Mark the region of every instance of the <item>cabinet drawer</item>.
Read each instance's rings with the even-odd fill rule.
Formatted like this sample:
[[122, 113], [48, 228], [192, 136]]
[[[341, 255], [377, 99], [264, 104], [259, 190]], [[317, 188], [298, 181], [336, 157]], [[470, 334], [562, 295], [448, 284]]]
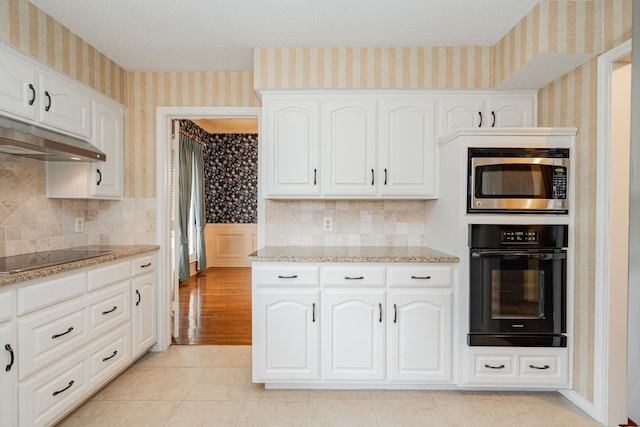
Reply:
[[130, 265], [131, 269], [130, 272], [131, 276], [135, 276], [155, 270], [156, 266], [156, 258], [155, 254], [153, 255], [145, 256], [132, 260]]
[[91, 291], [102, 288], [111, 284], [116, 283], [129, 278], [130, 274], [130, 262], [126, 261], [115, 264], [95, 269], [88, 272], [88, 290]]
[[71, 364], [64, 363], [46, 371], [39, 375], [19, 385], [19, 414], [21, 425], [30, 426], [48, 426], [58, 419], [81, 400], [87, 390], [86, 365], [85, 360], [75, 361]]
[[98, 337], [100, 333], [108, 330], [121, 323], [130, 319], [130, 303], [129, 280], [116, 285], [111, 288], [94, 296], [97, 301], [89, 306], [88, 312], [90, 333]]
[[290, 266], [292, 265], [282, 266], [275, 265], [273, 266], [254, 267], [253, 272], [253, 281], [259, 286], [319, 286], [319, 267], [315, 266]]
[[448, 266], [418, 266], [414, 267], [389, 267], [390, 286], [407, 286], [411, 287], [430, 286], [451, 286], [452, 282], [452, 267]]
[[14, 309], [13, 290], [8, 292], [4, 292], [0, 293], [0, 323], [11, 319], [13, 315]]
[[82, 273], [47, 281], [43, 283], [22, 287], [18, 289], [18, 315], [22, 315], [43, 307], [67, 300], [85, 293], [86, 276], [85, 273]]
[[41, 313], [36, 313], [18, 321], [18, 328], [20, 340], [19, 365], [19, 379], [23, 379], [33, 372], [46, 366], [79, 348], [86, 340], [87, 332], [85, 327], [86, 323], [86, 311], [83, 302], [77, 300], [64, 306]]
[[517, 374], [516, 370], [517, 366], [514, 359], [514, 356], [506, 355], [475, 355], [475, 375], [480, 376], [514, 376]]
[[88, 362], [90, 379], [89, 380], [91, 388], [98, 387], [109, 379], [129, 363], [130, 357], [130, 336], [128, 328], [122, 327], [109, 336], [103, 344], [89, 356]]
[[380, 267], [358, 266], [357, 264], [343, 267], [324, 267], [322, 270], [322, 281], [325, 286], [359, 286], [361, 285], [381, 287], [385, 285], [385, 267]]
[[560, 363], [558, 355], [520, 355], [519, 371], [522, 376], [529, 376], [542, 377], [546, 376], [550, 377], [554, 377], [558, 376]]

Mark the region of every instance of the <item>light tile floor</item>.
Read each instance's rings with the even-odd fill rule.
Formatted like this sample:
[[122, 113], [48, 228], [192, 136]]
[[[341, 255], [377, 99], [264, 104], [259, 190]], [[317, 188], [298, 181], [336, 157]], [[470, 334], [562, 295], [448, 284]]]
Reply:
[[599, 425], [558, 393], [550, 392], [426, 391], [350, 390], [267, 390], [261, 385], [251, 383], [251, 346], [197, 346], [172, 346], [165, 352], [147, 354], [62, 421], [58, 426], [127, 426], [220, 426], [310, 426], [391, 426], [396, 427], [421, 426], [575, 426], [586, 427]]

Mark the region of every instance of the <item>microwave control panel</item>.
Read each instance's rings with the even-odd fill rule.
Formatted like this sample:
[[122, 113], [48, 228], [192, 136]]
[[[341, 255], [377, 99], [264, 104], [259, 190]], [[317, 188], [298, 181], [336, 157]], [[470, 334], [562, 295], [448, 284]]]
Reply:
[[504, 230], [502, 233], [502, 243], [538, 243], [538, 230], [525, 230], [527, 231], [520, 230], [516, 231]]
[[553, 174], [553, 178], [552, 199], [566, 199], [567, 195], [567, 179], [566, 168], [562, 167], [555, 167]]

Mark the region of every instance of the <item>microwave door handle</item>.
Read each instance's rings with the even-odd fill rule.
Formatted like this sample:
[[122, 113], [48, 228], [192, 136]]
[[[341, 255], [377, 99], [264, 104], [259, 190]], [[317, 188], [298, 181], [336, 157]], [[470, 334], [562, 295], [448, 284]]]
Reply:
[[549, 260], [566, 259], [566, 252], [547, 253], [533, 252], [525, 252], [503, 251], [472, 251], [471, 256], [475, 258], [499, 258], [506, 259], [523, 258], [539, 260]]

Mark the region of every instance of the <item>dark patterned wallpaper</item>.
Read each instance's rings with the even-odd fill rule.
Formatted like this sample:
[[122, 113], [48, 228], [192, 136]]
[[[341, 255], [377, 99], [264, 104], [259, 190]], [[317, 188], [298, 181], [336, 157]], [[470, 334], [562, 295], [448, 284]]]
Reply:
[[190, 137], [205, 143], [204, 158], [206, 222], [211, 223], [257, 223], [257, 178], [258, 134], [209, 134], [188, 120], [181, 120], [181, 130]]

